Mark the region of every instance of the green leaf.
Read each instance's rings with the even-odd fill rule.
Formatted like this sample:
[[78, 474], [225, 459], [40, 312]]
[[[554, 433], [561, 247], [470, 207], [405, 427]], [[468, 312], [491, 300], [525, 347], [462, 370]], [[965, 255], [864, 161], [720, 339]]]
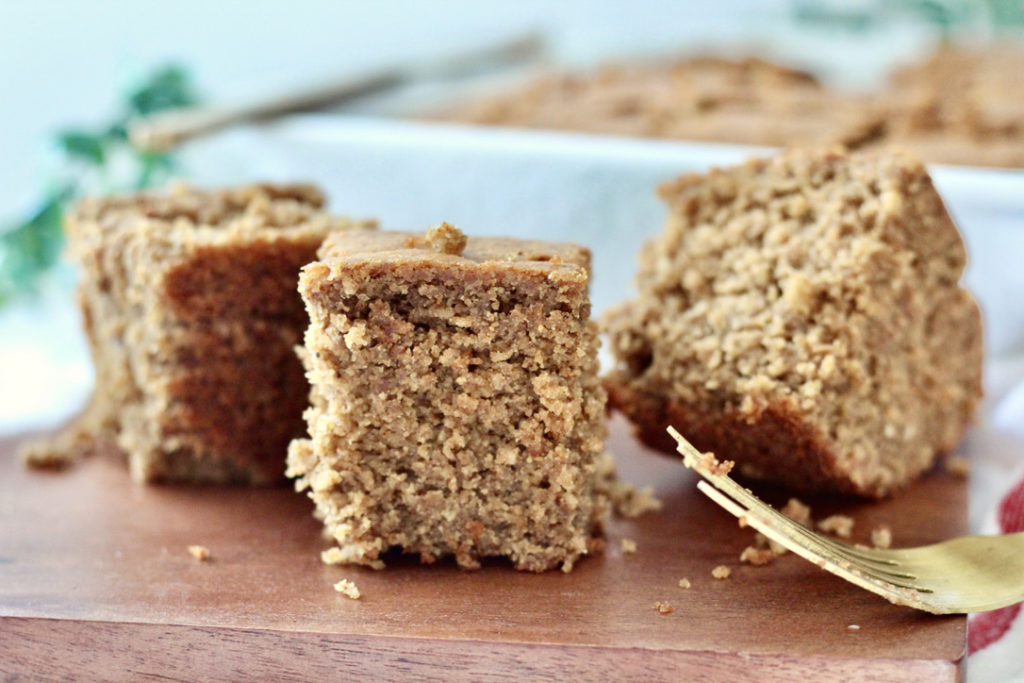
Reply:
[[58, 260], [63, 243], [62, 216], [73, 194], [72, 186], [65, 186], [50, 191], [38, 207], [25, 221], [0, 235], [0, 300], [10, 298], [20, 290], [28, 290], [32, 288], [41, 273], [53, 266]]
[[105, 137], [111, 141], [128, 141], [127, 125], [125, 120], [119, 120], [109, 125], [105, 133]]
[[[196, 101], [187, 73], [177, 65], [159, 69], [129, 93], [119, 115], [111, 122], [94, 130], [75, 128], [58, 133], [56, 141], [67, 161], [84, 161], [86, 165], [72, 164], [58, 170], [58, 177], [68, 177], [67, 181], [46, 191], [37, 209], [20, 222], [0, 232], [0, 307], [26, 292], [31, 292], [42, 275], [58, 261], [64, 241], [62, 226], [63, 215], [70, 202], [76, 199], [84, 187], [94, 187], [98, 184], [112, 190], [145, 189], [165, 180], [175, 168], [173, 156], [165, 154], [136, 152], [127, 141], [127, 125], [132, 119], [166, 109], [191, 105]], [[134, 156], [136, 173], [125, 172], [120, 164], [115, 164], [110, 161], [125, 154]]]
[[59, 133], [57, 140], [58, 144], [64, 153], [70, 158], [79, 159], [98, 166], [105, 162], [104, 136], [73, 130]]
[[171, 65], [160, 69], [128, 95], [130, 113], [137, 116], [145, 116], [162, 110], [189, 106], [195, 103], [196, 99], [187, 75], [184, 69], [176, 65]]
[[167, 154], [151, 152], [139, 152], [138, 157], [140, 168], [139, 174], [135, 184], [135, 189], [140, 190], [152, 186], [156, 180], [162, 176], [168, 175], [175, 167], [173, 158]]

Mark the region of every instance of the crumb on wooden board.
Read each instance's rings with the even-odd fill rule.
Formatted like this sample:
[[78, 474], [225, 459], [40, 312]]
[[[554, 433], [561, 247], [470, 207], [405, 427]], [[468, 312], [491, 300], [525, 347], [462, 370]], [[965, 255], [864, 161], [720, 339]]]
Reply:
[[835, 514], [827, 517], [817, 522], [817, 528], [823, 532], [833, 534], [840, 538], [847, 539], [851, 538], [854, 525], [854, 519], [846, 515]]
[[361, 593], [355, 583], [347, 579], [342, 579], [334, 584], [334, 589], [343, 595], [353, 600], [357, 600], [361, 598]]
[[892, 533], [891, 528], [887, 525], [882, 524], [872, 529], [871, 534], [871, 543], [875, 548], [884, 549], [890, 548], [892, 544]]
[[210, 550], [206, 546], [200, 545], [188, 545], [188, 551], [194, 559], [200, 562], [205, 562], [209, 560], [211, 556]]
[[771, 563], [775, 558], [775, 554], [770, 548], [759, 548], [752, 546], [747, 546], [742, 552], [740, 556], [740, 561], [755, 566], [763, 566]]
[[672, 614], [674, 611], [674, 609], [669, 602], [665, 601], [656, 601], [653, 606], [653, 609], [659, 612], [659, 614], [664, 615]]

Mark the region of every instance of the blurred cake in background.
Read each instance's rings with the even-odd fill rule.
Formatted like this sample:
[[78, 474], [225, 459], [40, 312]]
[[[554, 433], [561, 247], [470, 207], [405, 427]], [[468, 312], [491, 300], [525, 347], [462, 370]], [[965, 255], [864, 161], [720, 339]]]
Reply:
[[981, 50], [942, 48], [925, 61], [895, 71], [887, 90], [880, 98], [879, 107], [886, 111], [885, 130], [879, 141], [912, 150], [927, 161], [984, 166], [1024, 167], [1024, 99], [1020, 91], [1024, 76], [1024, 46], [1004, 44]]
[[1024, 102], [1016, 88], [1024, 65], [1024, 44], [1006, 43], [975, 49], [945, 46], [921, 62], [898, 69], [879, 91], [858, 96], [830, 89], [808, 73], [755, 58], [735, 60], [701, 57], [670, 63], [608, 66], [592, 72], [543, 76], [516, 89], [445, 111], [438, 118], [479, 124], [556, 129], [685, 140], [777, 146], [840, 144], [850, 149], [906, 147], [930, 162], [1009, 167], [1024, 167]]
[[448, 113], [455, 120], [484, 124], [559, 129], [677, 139], [779, 146], [814, 143], [841, 143], [855, 147], [876, 134], [882, 120], [870, 114], [874, 104], [866, 98], [844, 97], [828, 91], [811, 74], [755, 58], [730, 60], [713, 57], [700, 57], [666, 64], [608, 66], [589, 74], [565, 74], [539, 78], [514, 91], [495, 96]]

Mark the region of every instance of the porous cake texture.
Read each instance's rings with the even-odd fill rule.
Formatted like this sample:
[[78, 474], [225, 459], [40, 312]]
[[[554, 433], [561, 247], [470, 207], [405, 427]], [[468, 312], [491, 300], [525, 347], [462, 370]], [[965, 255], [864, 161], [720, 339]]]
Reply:
[[302, 301], [295, 291], [300, 267], [315, 259], [316, 250], [331, 231], [365, 226], [321, 213], [322, 196], [314, 187], [261, 185], [211, 192], [179, 187], [167, 194], [84, 200], [65, 218], [70, 254], [83, 265], [78, 297], [96, 371], [95, 392], [88, 410], [75, 428], [79, 437], [113, 437], [127, 456], [132, 477], [138, 481], [187, 481], [269, 483], [282, 479], [288, 441], [303, 432], [302, 413], [309, 387], [293, 350], [307, 323]]
[[324, 553], [324, 561], [382, 567], [384, 554], [392, 548], [417, 555], [426, 563], [451, 554], [463, 568], [476, 568], [484, 557], [507, 557], [517, 569], [539, 571], [559, 566], [566, 571], [591, 547], [609, 505], [598, 487], [598, 458], [603, 448], [605, 395], [597, 376], [597, 338], [588, 300], [589, 251], [576, 245], [464, 236], [444, 224], [421, 236], [405, 232], [339, 233], [327, 239], [316, 262], [303, 269], [299, 288], [311, 318], [302, 354], [311, 386], [311, 406], [306, 413], [310, 438], [294, 440], [288, 454], [289, 475], [297, 477], [297, 489], [307, 489], [335, 547]]
[[628, 416], [645, 442], [672, 451], [665, 429], [671, 424], [701, 449], [738, 462], [744, 472], [804, 489], [841, 491], [879, 498], [900, 487], [929, 467], [937, 455], [954, 449], [971, 419], [981, 394], [982, 333], [978, 307], [959, 283], [966, 259], [963, 243], [921, 163], [905, 156], [795, 150], [781, 156], [699, 176], [690, 174], [660, 188], [670, 210], [666, 230], [643, 249], [638, 277], [639, 295], [609, 313], [605, 320], [616, 365], [606, 380], [611, 402]]

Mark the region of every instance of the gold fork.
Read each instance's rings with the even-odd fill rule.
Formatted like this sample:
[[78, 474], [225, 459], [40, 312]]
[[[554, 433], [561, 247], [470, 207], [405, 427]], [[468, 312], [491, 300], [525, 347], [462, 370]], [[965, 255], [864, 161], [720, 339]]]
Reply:
[[901, 549], [873, 549], [855, 546], [820, 535], [773, 509], [727, 476], [732, 464], [719, 462], [712, 453], [702, 454], [670, 426], [667, 430], [676, 441], [685, 464], [707, 480], [697, 483], [700, 490], [743, 522], [790, 550], [835, 575], [898, 604], [937, 614], [970, 613], [1000, 608], [1024, 600], [1024, 533], [995, 536], [966, 536], [927, 546]]

